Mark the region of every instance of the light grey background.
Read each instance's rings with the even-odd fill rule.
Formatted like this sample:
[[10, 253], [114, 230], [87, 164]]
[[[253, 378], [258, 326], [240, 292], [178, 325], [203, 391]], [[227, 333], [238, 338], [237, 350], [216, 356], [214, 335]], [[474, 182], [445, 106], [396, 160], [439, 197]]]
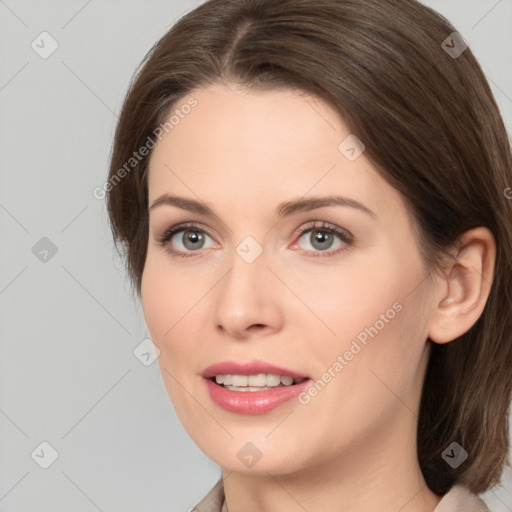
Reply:
[[[93, 197], [93, 188], [104, 184], [115, 123], [131, 76], [145, 54], [181, 15], [201, 2], [188, 0], [90, 0], [56, 1], [0, 0], [0, 125], [1, 129], [0, 248], [0, 512], [187, 511], [209, 490], [220, 474], [220, 469], [202, 454], [190, 439], [173, 413], [157, 363], [145, 367], [132, 352], [148, 335], [140, 308], [131, 301], [121, 262], [114, 255], [104, 202]], [[431, 0], [424, 2], [446, 15], [468, 42], [485, 70], [510, 131], [512, 124], [512, 0]], [[483, 495], [493, 512], [512, 511], [512, 471], [506, 469], [502, 487]], [[59, 43], [56, 51], [44, 60], [30, 45], [45, 30]], [[45, 236], [57, 247], [57, 253], [42, 263], [31, 250]], [[48, 470], [37, 465], [51, 452], [41, 444], [46, 440], [59, 454]]]

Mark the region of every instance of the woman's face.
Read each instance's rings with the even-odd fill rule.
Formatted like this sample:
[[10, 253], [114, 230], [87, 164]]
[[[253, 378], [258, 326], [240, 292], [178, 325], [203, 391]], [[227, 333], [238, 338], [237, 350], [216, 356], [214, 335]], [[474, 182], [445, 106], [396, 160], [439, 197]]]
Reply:
[[[255, 92], [217, 85], [191, 93], [197, 103], [157, 144], [151, 156], [148, 181], [150, 213], [148, 252], [142, 280], [141, 298], [148, 330], [160, 353], [159, 361], [166, 387], [180, 421], [201, 450], [223, 468], [243, 472], [287, 474], [336, 460], [353, 461], [382, 453], [383, 447], [415, 442], [416, 413], [428, 352], [429, 303], [432, 297], [408, 212], [398, 192], [378, 175], [336, 112], [316, 98], [287, 91]], [[288, 387], [284, 378], [279, 390], [246, 391], [221, 388], [203, 375], [210, 366], [224, 362], [245, 363], [262, 362], [280, 367], [279, 373], [301, 375], [311, 379]], [[214, 374], [260, 374], [265, 367], [212, 369]], [[183, 227], [160, 245], [167, 230], [184, 223], [193, 223], [193, 227]], [[270, 385], [274, 377], [255, 377], [245, 384]], [[337, 204], [314, 204], [307, 201], [342, 196]], [[207, 204], [214, 214], [186, 207], [196, 203]], [[187, 199], [188, 203], [163, 201], [165, 195]], [[244, 386], [244, 379], [235, 378], [235, 384]]]

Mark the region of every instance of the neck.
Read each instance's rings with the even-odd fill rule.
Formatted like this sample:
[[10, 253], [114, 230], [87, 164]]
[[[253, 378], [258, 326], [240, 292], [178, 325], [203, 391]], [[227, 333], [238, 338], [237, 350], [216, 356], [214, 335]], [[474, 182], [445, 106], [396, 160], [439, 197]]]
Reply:
[[308, 465], [307, 469], [284, 473], [248, 474], [224, 471], [223, 476], [225, 496], [228, 512], [324, 512], [329, 509], [344, 512], [379, 512], [390, 510], [405, 512], [433, 512], [442, 498], [428, 489], [417, 460], [416, 438], [417, 418], [411, 410], [401, 404], [383, 430], [381, 423], [379, 431], [364, 434], [364, 442], [355, 442], [329, 460], [323, 459], [321, 463]]

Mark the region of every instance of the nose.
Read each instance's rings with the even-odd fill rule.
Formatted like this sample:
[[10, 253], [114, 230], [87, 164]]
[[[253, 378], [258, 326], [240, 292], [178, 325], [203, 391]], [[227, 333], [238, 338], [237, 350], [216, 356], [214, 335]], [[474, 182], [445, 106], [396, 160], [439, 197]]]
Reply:
[[218, 285], [214, 313], [214, 320], [216, 328], [221, 334], [241, 340], [256, 337], [264, 336], [275, 333], [282, 329], [284, 316], [282, 300], [284, 296], [283, 286], [272, 271], [267, 267], [268, 261], [265, 251], [253, 261], [248, 262], [236, 252], [233, 256], [231, 269]]

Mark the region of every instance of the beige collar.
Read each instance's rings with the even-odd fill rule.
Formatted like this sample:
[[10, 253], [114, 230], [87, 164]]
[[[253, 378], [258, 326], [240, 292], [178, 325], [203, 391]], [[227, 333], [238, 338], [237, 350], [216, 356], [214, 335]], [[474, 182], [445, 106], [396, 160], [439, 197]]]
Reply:
[[[465, 487], [461, 485], [454, 485], [449, 492], [445, 494], [433, 512], [490, 512], [488, 508], [480, 497], [472, 493]], [[193, 509], [196, 512], [227, 512], [224, 493], [222, 476], [208, 493]]]

